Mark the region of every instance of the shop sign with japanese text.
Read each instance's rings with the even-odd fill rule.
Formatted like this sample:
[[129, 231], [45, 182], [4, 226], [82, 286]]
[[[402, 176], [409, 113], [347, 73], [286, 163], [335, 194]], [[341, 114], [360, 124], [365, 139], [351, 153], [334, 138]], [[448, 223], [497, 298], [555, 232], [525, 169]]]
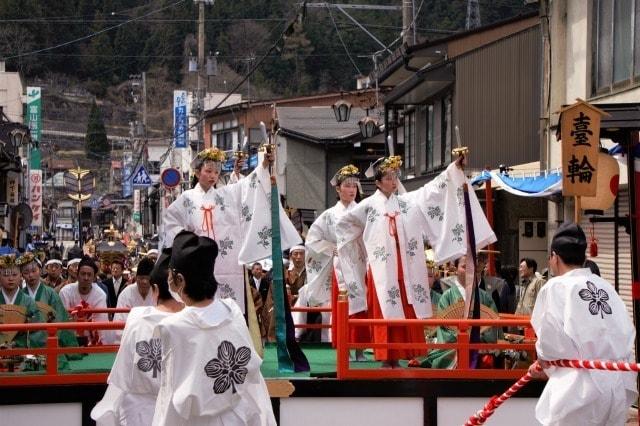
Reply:
[[602, 114], [600, 110], [583, 101], [578, 102], [562, 110], [560, 119], [562, 148], [563, 182], [563, 196], [596, 196], [599, 143], [600, 123]]
[[42, 170], [31, 170], [29, 178], [30, 178], [30, 194], [29, 199], [30, 205], [33, 215], [31, 226], [38, 227], [42, 227]]

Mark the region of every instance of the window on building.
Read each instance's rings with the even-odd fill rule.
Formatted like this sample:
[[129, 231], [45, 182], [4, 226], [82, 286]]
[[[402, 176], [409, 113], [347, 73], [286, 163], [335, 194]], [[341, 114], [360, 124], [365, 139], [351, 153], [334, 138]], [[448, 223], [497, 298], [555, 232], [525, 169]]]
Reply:
[[604, 94], [640, 83], [640, 0], [594, 0], [593, 7], [593, 12], [592, 69], [592, 95]]
[[416, 135], [416, 110], [405, 111], [404, 132], [404, 160], [405, 170], [408, 174], [414, 172], [415, 164]]

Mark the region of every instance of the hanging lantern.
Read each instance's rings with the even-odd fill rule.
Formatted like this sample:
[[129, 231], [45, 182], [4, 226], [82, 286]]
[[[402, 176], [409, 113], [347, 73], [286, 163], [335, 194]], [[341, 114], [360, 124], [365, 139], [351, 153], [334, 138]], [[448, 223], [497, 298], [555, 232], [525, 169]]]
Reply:
[[589, 256], [592, 257], [597, 257], [598, 255], [598, 240], [595, 235], [595, 224], [592, 223], [591, 226], [589, 242]]
[[198, 61], [196, 57], [192, 55], [189, 58], [188, 67], [188, 71], [191, 72], [197, 72], [198, 70]]
[[609, 209], [613, 204], [618, 193], [619, 177], [620, 172], [618, 163], [616, 159], [606, 153], [601, 152], [599, 155], [597, 172], [597, 189], [596, 196], [590, 197], [581, 197], [581, 208], [584, 210], [591, 210], [604, 211]]
[[337, 122], [345, 122], [349, 121], [350, 114], [352, 106], [349, 102], [339, 99], [332, 107]]
[[371, 117], [367, 116], [363, 118], [358, 122], [360, 130], [362, 137], [366, 139], [371, 138], [381, 132], [380, 131], [379, 126], [377, 120]]

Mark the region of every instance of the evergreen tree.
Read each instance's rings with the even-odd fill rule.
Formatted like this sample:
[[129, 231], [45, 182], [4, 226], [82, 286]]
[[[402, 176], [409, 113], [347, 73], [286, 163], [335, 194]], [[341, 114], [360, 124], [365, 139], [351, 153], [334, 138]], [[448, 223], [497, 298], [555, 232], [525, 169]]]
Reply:
[[90, 112], [85, 139], [85, 151], [89, 159], [100, 160], [104, 159], [109, 153], [109, 145], [101, 110], [94, 101]]

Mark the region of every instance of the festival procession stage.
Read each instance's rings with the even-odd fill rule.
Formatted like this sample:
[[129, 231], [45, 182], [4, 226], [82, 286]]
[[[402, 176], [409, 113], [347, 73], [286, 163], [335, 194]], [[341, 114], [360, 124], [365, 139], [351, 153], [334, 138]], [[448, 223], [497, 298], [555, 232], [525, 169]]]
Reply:
[[[280, 425], [368, 425], [461, 425], [493, 396], [503, 392], [525, 373], [527, 369], [471, 369], [469, 355], [474, 350], [502, 350], [533, 351], [533, 343], [516, 343], [501, 341], [492, 344], [470, 343], [469, 338], [471, 327], [492, 325], [530, 327], [528, 320], [516, 319], [445, 320], [441, 319], [385, 321], [387, 325], [421, 324], [427, 326], [444, 325], [458, 328], [458, 342], [445, 344], [387, 343], [356, 344], [347, 341], [349, 327], [379, 325], [385, 320], [353, 320], [348, 318], [347, 310], [339, 302], [337, 319], [339, 323], [336, 351], [330, 344], [301, 344], [312, 370], [304, 373], [279, 373], [275, 345], [266, 345], [261, 369], [269, 389], [276, 418]], [[0, 418], [3, 424], [19, 425], [40, 422], [45, 418], [49, 424], [70, 426], [95, 424], [90, 418], [91, 409], [103, 396], [106, 389], [106, 379], [114, 359], [118, 346], [100, 346], [58, 349], [56, 334], [58, 329], [120, 329], [124, 323], [85, 323], [16, 324], [0, 326], [0, 330], [46, 328], [49, 335], [46, 348], [0, 350], [0, 356], [36, 354], [46, 358], [47, 364], [36, 372], [0, 373]], [[371, 351], [365, 352], [369, 362], [349, 362], [349, 349], [385, 347], [398, 349], [410, 346], [425, 350], [439, 348], [459, 350], [456, 369], [448, 370], [406, 367], [406, 362], [401, 364], [402, 368], [383, 369], [380, 362], [373, 361]], [[545, 383], [532, 381], [496, 411], [488, 423], [492, 425], [538, 425], [533, 416], [535, 405]], [[67, 369], [57, 370], [56, 355], [62, 353], [89, 353], [83, 359], [69, 362]]]

